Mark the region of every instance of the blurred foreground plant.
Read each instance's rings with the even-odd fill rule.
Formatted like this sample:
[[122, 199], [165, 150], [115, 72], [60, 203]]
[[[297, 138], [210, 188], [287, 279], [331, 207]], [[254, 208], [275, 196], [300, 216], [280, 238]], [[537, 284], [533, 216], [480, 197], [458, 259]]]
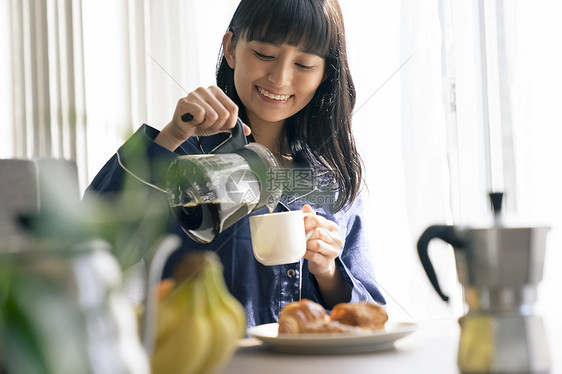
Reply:
[[124, 374], [149, 372], [148, 359], [140, 344], [133, 308], [120, 293], [122, 284], [121, 271], [143, 258], [151, 244], [164, 231], [167, 213], [162, 202], [163, 194], [159, 195], [144, 188], [130, 188], [127, 192], [109, 197], [92, 197], [80, 202], [67, 188], [73, 184], [67, 181], [67, 176], [53, 164], [46, 170], [42, 170], [39, 184], [41, 199], [38, 212], [24, 212], [18, 217], [13, 217], [26, 229], [28, 234], [25, 241], [18, 241], [18, 247], [12, 247], [10, 241], [0, 242], [0, 366], [10, 374], [23, 373], [27, 374], [104, 373]]

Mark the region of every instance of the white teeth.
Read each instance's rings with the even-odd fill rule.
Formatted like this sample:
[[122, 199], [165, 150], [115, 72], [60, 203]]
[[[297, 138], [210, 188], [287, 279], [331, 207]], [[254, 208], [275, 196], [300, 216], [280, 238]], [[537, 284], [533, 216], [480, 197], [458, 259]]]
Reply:
[[275, 95], [271, 93], [260, 87], [258, 87], [259, 92], [263, 95], [271, 99], [282, 101], [288, 100], [287, 99], [291, 96], [289, 95]]

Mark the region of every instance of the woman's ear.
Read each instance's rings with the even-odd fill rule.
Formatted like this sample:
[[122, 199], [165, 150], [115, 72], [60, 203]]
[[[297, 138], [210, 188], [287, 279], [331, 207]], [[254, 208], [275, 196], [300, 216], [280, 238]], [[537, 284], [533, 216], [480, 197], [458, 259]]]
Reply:
[[227, 31], [223, 37], [222, 43], [223, 53], [225, 57], [227, 62], [231, 69], [234, 69], [235, 65], [235, 44], [232, 39], [233, 35], [232, 31]]

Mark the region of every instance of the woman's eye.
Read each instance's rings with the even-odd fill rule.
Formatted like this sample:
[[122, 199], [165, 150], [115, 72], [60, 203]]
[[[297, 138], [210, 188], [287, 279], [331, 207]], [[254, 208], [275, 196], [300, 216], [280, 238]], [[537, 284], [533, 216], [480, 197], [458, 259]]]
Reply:
[[273, 59], [273, 56], [271, 56], [265, 55], [256, 51], [254, 51], [254, 52], [258, 58], [265, 60]]
[[300, 68], [304, 70], [310, 70], [314, 68], [314, 66], [310, 66], [297, 63], [295, 64]]

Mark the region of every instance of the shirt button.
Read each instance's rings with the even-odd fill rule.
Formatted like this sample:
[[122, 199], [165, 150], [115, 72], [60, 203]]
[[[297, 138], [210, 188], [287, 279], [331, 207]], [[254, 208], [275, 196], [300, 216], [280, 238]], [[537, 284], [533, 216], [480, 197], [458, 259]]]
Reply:
[[295, 276], [296, 273], [294, 269], [290, 268], [292, 269], [288, 269], [286, 273], [287, 277], [291, 278]]

